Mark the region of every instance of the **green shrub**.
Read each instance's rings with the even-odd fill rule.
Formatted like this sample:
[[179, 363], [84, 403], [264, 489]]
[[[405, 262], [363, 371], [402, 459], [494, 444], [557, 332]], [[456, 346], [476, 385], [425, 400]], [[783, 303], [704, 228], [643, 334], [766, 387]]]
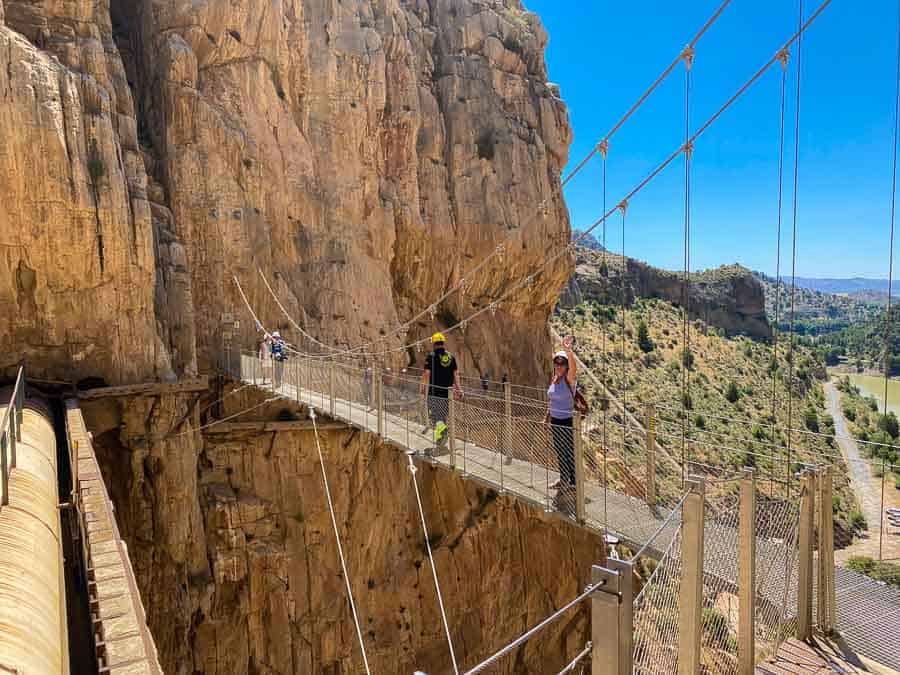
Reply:
[[655, 349], [655, 345], [649, 335], [649, 331], [646, 323], [642, 318], [638, 324], [637, 337], [637, 342], [640, 349], [645, 353], [651, 352]]
[[736, 403], [740, 397], [740, 393], [736, 384], [732, 379], [728, 384], [725, 394], [726, 399], [731, 403]]
[[900, 564], [885, 562], [880, 563], [869, 557], [862, 556], [850, 557], [846, 565], [851, 569], [866, 575], [878, 581], [884, 582], [893, 587], [900, 588]]
[[706, 429], [706, 422], [705, 417], [701, 414], [697, 414], [694, 419], [694, 423], [697, 428], [702, 429]]
[[683, 348], [681, 356], [682, 365], [689, 370], [693, 368], [694, 362], [694, 356], [690, 348]]
[[819, 425], [816, 410], [810, 406], [805, 410], [804, 417], [804, 423], [808, 430], [815, 432], [819, 432]]
[[849, 523], [852, 529], [860, 531], [867, 529], [867, 522], [865, 517], [859, 509], [854, 509], [850, 512], [849, 519]]

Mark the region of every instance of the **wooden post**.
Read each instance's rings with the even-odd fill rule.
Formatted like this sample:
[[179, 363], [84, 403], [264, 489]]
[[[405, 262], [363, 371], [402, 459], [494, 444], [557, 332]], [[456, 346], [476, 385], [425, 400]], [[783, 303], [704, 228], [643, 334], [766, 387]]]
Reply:
[[812, 636], [813, 556], [814, 524], [815, 505], [816, 479], [814, 472], [806, 470], [801, 477], [801, 495], [799, 533], [799, 563], [797, 601], [797, 638], [801, 640], [809, 640]]
[[647, 406], [646, 441], [646, 448], [647, 452], [646, 463], [645, 494], [646, 502], [653, 509], [656, 505], [656, 483], [655, 479], [656, 469], [656, 424], [655, 407], [651, 404]]
[[455, 422], [456, 414], [456, 403], [452, 389], [448, 393], [448, 427], [447, 432], [449, 436], [448, 441], [450, 456], [450, 466], [456, 468], [456, 449], [455, 434], [456, 426]]
[[330, 414], [333, 418], [335, 414], [335, 363], [333, 359], [329, 359], [329, 366], [328, 375], [329, 381], [328, 385], [329, 391], [329, 408]]
[[512, 464], [512, 416], [511, 393], [511, 385], [508, 381], [503, 383], [504, 387], [504, 431], [503, 438], [504, 452], [506, 456], [506, 464]]
[[700, 672], [701, 621], [703, 577], [705, 485], [702, 477], [691, 476], [684, 484], [690, 491], [684, 502], [682, 516], [682, 563], [679, 604], [679, 622], [680, 632], [678, 648], [678, 674], [683, 675], [694, 675]]
[[834, 530], [832, 496], [833, 480], [832, 467], [826, 465], [819, 474], [819, 490], [818, 581], [817, 623], [820, 630], [827, 635], [831, 634], [835, 629], [834, 549]]
[[592, 594], [592, 675], [631, 675], [633, 668], [633, 571], [631, 562], [609, 559], [606, 567], [596, 566], [592, 567], [592, 582], [605, 584]]
[[579, 523], [585, 523], [585, 501], [584, 476], [585, 472], [584, 451], [584, 445], [582, 435], [583, 420], [581, 414], [576, 412], [573, 419], [574, 427], [573, 431], [574, 443], [575, 482], [576, 500], [576, 518]]
[[756, 597], [756, 489], [754, 471], [750, 469], [744, 469], [740, 487], [739, 562], [739, 609], [738, 642], [739, 670], [740, 675], [752, 675], [755, 671], [755, 631]]

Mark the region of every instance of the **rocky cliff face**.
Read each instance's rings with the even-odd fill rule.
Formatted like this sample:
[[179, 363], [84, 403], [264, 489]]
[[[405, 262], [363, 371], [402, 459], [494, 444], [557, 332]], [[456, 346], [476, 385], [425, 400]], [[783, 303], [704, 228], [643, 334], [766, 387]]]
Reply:
[[[618, 255], [580, 248], [576, 256], [576, 270], [561, 298], [561, 305], [569, 307], [591, 300], [607, 304], [622, 304], [631, 305], [637, 297], [658, 298], [679, 306], [684, 306], [684, 287], [682, 273], [659, 269], [637, 260], [629, 258]], [[766, 316], [764, 289], [751, 271], [738, 265], [731, 265], [690, 275], [689, 306], [690, 316], [722, 329], [728, 334], [744, 334], [759, 338], [771, 337], [771, 329]]]
[[[1, 366], [27, 359], [35, 375], [103, 378], [112, 383], [188, 374], [214, 366], [222, 341], [221, 324], [232, 315], [243, 321], [237, 337], [248, 348], [255, 332], [231, 281], [236, 274], [267, 326], [288, 327], [256, 272], [263, 269], [288, 311], [312, 334], [344, 344], [376, 339], [425, 307], [503, 241], [506, 255], [474, 276], [467, 294], [451, 296], [432, 320], [415, 325], [409, 337], [420, 337], [487, 304], [525, 274], [553, 247], [568, 241], [569, 226], [558, 179], [571, 137], [564, 105], [547, 86], [543, 50], [548, 36], [517, 0], [256, 0], [240, 3], [163, 0], [5, 0], [5, 27], [0, 27], [0, 45], [9, 63], [0, 75], [4, 101], [0, 122], [0, 319], [13, 323], [0, 337]], [[547, 344], [544, 322], [571, 270], [566, 262], [538, 278], [533, 286], [475, 322], [453, 346], [463, 363], [529, 376]]]
[[[195, 431], [208, 400], [184, 395], [85, 403], [84, 410], [129, 548], [165, 672], [173, 675], [267, 673], [359, 673], [363, 668], [347, 600], [313, 436], [310, 431], [202, 433]], [[418, 473], [430, 536], [454, 644], [461, 667], [475, 665], [580, 592], [589, 580], [591, 562], [603, 560], [600, 539], [562, 520], [461, 479], [458, 475], [422, 464]], [[323, 433], [325, 462], [372, 673], [452, 672], [406, 457], [372, 436], [349, 430]], [[589, 637], [589, 608], [584, 605], [501, 662], [494, 673], [556, 673]], [[261, 400], [243, 390], [228, 397], [219, 413], [239, 411]], [[259, 418], [290, 417], [299, 412], [285, 404], [270, 404], [254, 412]]]

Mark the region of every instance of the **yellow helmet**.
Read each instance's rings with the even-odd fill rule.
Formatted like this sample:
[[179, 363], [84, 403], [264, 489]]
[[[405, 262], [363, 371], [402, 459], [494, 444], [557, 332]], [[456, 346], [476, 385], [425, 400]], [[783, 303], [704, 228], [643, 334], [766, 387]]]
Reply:
[[438, 332], [432, 335], [431, 340], [432, 344], [446, 342], [445, 336], [442, 333]]

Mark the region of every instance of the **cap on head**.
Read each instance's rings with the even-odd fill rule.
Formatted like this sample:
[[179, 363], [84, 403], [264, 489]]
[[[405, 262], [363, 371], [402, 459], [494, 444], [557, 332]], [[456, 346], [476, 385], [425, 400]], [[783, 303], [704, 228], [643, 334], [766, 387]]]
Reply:
[[272, 334], [273, 337], [281, 337], [279, 331], [274, 331]]
[[567, 363], [568, 365], [568, 359], [567, 354], [565, 351], [561, 350], [555, 353], [553, 357], [554, 363], [557, 359], [561, 359]]
[[442, 333], [438, 332], [432, 335], [431, 340], [432, 344], [442, 343], [446, 342], [445, 336]]

